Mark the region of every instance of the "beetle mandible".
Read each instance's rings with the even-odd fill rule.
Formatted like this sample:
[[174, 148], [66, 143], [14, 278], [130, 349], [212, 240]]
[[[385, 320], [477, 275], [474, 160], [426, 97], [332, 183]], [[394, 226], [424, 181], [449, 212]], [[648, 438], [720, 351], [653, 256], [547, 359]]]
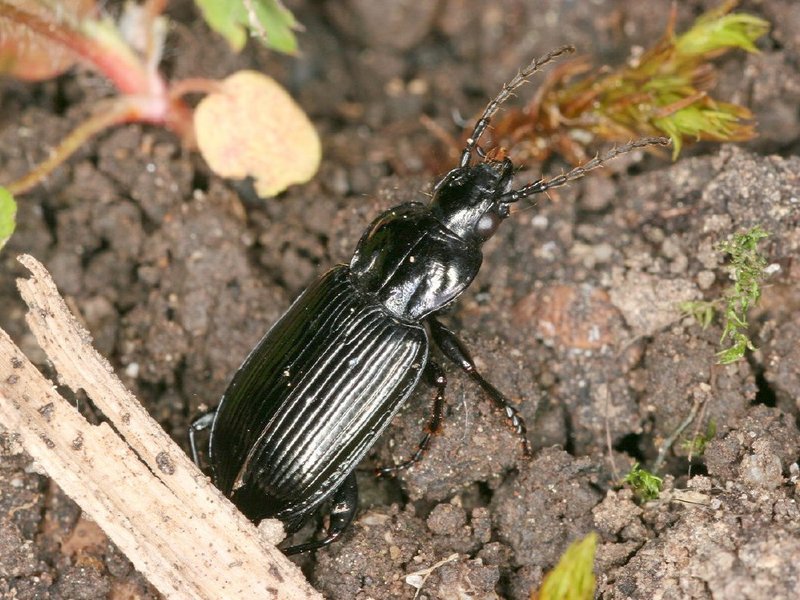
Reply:
[[447, 358], [464, 370], [502, 411], [520, 438], [524, 454], [531, 454], [524, 421], [505, 396], [476, 370], [474, 363], [456, 335], [437, 319], [437, 314], [455, 301], [470, 286], [482, 263], [481, 245], [493, 235], [516, 201], [570, 182], [619, 154], [664, 140], [647, 138], [627, 144], [551, 180], [541, 179], [513, 191], [514, 166], [510, 159], [489, 160], [478, 143], [497, 110], [527, 78], [556, 57], [574, 50], [567, 45], [533, 61], [516, 75], [487, 106], [466, 142], [459, 164], [436, 184], [430, 204], [406, 203], [380, 214], [362, 236], [349, 265], [336, 265], [311, 285], [257, 344], [234, 375], [217, 408], [196, 420], [188, 431], [193, 458], [200, 465], [195, 434], [210, 427], [208, 458], [215, 484], [253, 521], [271, 517], [280, 519], [291, 534], [329, 498], [333, 500], [327, 537], [285, 549], [287, 555], [323, 547], [339, 537], [355, 517], [358, 495], [354, 469], [423, 378], [436, 388], [433, 413], [417, 450], [407, 462], [380, 470], [383, 474], [407, 467], [420, 458], [441, 426], [446, 382], [442, 369], [429, 357], [431, 340]]

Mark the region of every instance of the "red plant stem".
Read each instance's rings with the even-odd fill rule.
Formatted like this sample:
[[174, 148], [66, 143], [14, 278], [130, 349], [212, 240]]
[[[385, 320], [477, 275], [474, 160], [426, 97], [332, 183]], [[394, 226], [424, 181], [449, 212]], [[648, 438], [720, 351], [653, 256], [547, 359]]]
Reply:
[[193, 109], [179, 98], [170, 96], [164, 116], [160, 121], [156, 120], [148, 121], [156, 124], [160, 123], [178, 135], [184, 144], [190, 148], [196, 147], [196, 141], [193, 118]]
[[21, 178], [8, 185], [7, 189], [14, 195], [19, 195], [28, 192], [63, 163], [90, 138], [108, 127], [130, 121], [141, 120], [141, 101], [146, 99], [131, 97], [121, 97], [100, 105], [95, 113], [72, 130], [51, 153], [49, 157]]
[[123, 96], [97, 106], [96, 112], [72, 130], [51, 153], [49, 157], [26, 174], [6, 187], [14, 195], [21, 195], [31, 190], [74, 154], [88, 139], [110, 127], [129, 122], [148, 122], [166, 126], [180, 136], [186, 145], [195, 146], [195, 138], [191, 108], [179, 100], [174, 100], [164, 109], [153, 109], [153, 98], [139, 96]]
[[0, 15], [32, 30], [42, 36], [69, 49], [112, 81], [122, 93], [134, 95], [160, 95], [164, 93], [165, 83], [158, 73], [148, 73], [143, 63], [131, 52], [119, 51], [122, 49], [102, 44], [99, 40], [90, 37], [64, 23], [57, 23], [43, 19], [33, 14], [17, 8], [4, 0], [0, 0]]

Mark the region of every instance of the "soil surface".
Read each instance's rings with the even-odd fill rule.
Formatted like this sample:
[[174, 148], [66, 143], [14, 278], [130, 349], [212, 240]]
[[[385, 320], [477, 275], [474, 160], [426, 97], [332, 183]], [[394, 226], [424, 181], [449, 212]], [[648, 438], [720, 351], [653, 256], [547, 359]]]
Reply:
[[[535, 456], [525, 461], [514, 433], [474, 383], [448, 363], [447, 418], [423, 462], [391, 479], [374, 479], [370, 468], [407, 459], [419, 442], [434, 393], [421, 387], [371, 453], [359, 475], [362, 507], [353, 527], [332, 547], [298, 559], [314, 585], [330, 599], [528, 598], [570, 542], [594, 530], [600, 535], [596, 566], [600, 598], [789, 599], [800, 589], [800, 467], [800, 349], [800, 109], [800, 5], [794, 0], [754, 0], [741, 6], [774, 24], [758, 55], [734, 54], [720, 62], [719, 97], [747, 104], [758, 117], [759, 138], [744, 145], [698, 144], [673, 164], [664, 157], [631, 155], [517, 213], [485, 247], [484, 267], [473, 285], [444, 319], [461, 335], [483, 373], [512, 399], [526, 420]], [[255, 200], [249, 185], [220, 180], [166, 131], [133, 125], [115, 129], [93, 140], [36, 191], [20, 198], [18, 230], [0, 257], [0, 324], [46, 372], [44, 357], [27, 331], [14, 280], [22, 272], [14, 256], [25, 251], [43, 261], [116, 370], [160, 423], [184, 446], [187, 424], [202, 408], [214, 405], [246, 353], [308, 283], [336, 263], [347, 262], [364, 228], [383, 208], [421, 198], [458, 155], [439, 132], [458, 140], [463, 126], [528, 59], [569, 42], [601, 64], [621, 64], [633, 47], [649, 45], [666, 27], [670, 2], [473, 0], [397, 1], [385, 6], [363, 0], [320, 2], [288, 1], [303, 26], [300, 57], [288, 59], [252, 46], [238, 57], [204, 27], [189, 2], [169, 3], [175, 20], [164, 68], [172, 77], [223, 76], [240, 67], [261, 69], [284, 83], [316, 123], [324, 144], [324, 161], [315, 180], [268, 201]], [[6, 433], [0, 446], [0, 593], [3, 598], [154, 598], [159, 596], [79, 508], [37, 469]], [[40, 85], [0, 83], [0, 181], [11, 181], [40, 159], [109, 89], [96, 77], [79, 71]], [[759, 223], [771, 236], [761, 244], [770, 264], [761, 302], [750, 314], [751, 334], [758, 349], [734, 365], [718, 366], [720, 322], [703, 329], [675, 308], [682, 300], [719, 298], [731, 281], [717, 243]], [[659, 468], [666, 488], [658, 500], [641, 503], [619, 482], [634, 461]], [[686, 443], [711, 424], [716, 430], [704, 453], [689, 458]], [[548, 165], [525, 165], [517, 180], [524, 182], [565, 168], [557, 160]], [[678, 30], [714, 2], [680, 2]], [[79, 409], [95, 421], [102, 418], [85, 398], [77, 398]], [[297, 535], [314, 535], [316, 521]], [[517, 94], [529, 99], [536, 83]]]

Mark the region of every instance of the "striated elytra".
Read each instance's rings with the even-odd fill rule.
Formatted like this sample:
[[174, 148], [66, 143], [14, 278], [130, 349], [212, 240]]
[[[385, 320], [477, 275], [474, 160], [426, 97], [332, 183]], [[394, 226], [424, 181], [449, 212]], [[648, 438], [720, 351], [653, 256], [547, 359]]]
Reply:
[[327, 545], [341, 535], [356, 514], [358, 498], [354, 469], [423, 378], [436, 389], [433, 413], [418, 448], [405, 463], [378, 470], [383, 474], [407, 467], [419, 460], [441, 425], [446, 381], [442, 369], [430, 358], [432, 342], [448, 358], [470, 375], [499, 407], [520, 438], [523, 454], [531, 454], [523, 420], [502, 393], [481, 376], [457, 336], [437, 320], [437, 314], [464, 293], [482, 266], [482, 244], [493, 235], [516, 201], [577, 179], [619, 153], [664, 140], [645, 139], [622, 146], [563, 175], [512, 189], [514, 167], [510, 159], [490, 160], [477, 143], [504, 100], [544, 64], [573, 49], [565, 46], [531, 62], [489, 103], [466, 143], [459, 164], [436, 184], [430, 204], [407, 203], [380, 214], [363, 235], [349, 265], [334, 266], [305, 291], [254, 348], [233, 377], [217, 408], [193, 422], [189, 434], [194, 461], [200, 464], [196, 434], [210, 427], [208, 458], [215, 484], [253, 521], [270, 516], [281, 520], [291, 534], [327, 500], [331, 500], [330, 522], [326, 537], [284, 549], [287, 554], [311, 550]]

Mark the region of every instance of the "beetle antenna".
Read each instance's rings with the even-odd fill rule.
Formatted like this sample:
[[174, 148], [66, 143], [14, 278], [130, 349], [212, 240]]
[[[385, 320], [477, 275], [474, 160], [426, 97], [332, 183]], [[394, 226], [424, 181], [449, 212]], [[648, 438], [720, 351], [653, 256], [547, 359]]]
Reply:
[[602, 156], [597, 155], [592, 159], [568, 172], [547, 180], [541, 179], [527, 185], [518, 190], [510, 191], [499, 197], [499, 203], [512, 203], [529, 196], [545, 192], [550, 189], [562, 186], [582, 177], [592, 170], [602, 166], [608, 161], [618, 156], [639, 148], [655, 145], [665, 146], [671, 143], [669, 138], [663, 137], [648, 137], [629, 142], [624, 145], [613, 148]]
[[539, 58], [532, 60], [527, 67], [519, 71], [512, 80], [505, 84], [500, 92], [486, 107], [481, 117], [476, 123], [463, 151], [460, 162], [460, 167], [468, 166], [473, 151], [476, 147], [478, 142], [488, 126], [491, 119], [505, 101], [512, 95], [515, 90], [529, 80], [527, 79], [548, 63], [564, 54], [575, 52], [575, 47], [567, 45], [556, 49]]

